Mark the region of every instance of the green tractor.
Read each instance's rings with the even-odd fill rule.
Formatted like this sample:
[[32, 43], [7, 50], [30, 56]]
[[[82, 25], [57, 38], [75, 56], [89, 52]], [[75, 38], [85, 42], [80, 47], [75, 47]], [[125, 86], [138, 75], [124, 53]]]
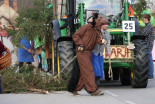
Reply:
[[[128, 13], [128, 9], [129, 3], [125, 0], [118, 0], [114, 2], [113, 0], [53, 0], [54, 13], [56, 18], [52, 23], [53, 24], [52, 49], [52, 64], [53, 74], [58, 73], [60, 78], [60, 72], [65, 66], [75, 55], [75, 47], [72, 38], [72, 36], [76, 30], [80, 28], [82, 25], [86, 24], [88, 19], [91, 15], [93, 11], [101, 13], [108, 18], [110, 22], [109, 27], [109, 31], [111, 35], [111, 51], [112, 55], [111, 58], [111, 62], [113, 73], [113, 77], [112, 79], [108, 77], [108, 71], [109, 65], [107, 56], [105, 52], [103, 53], [105, 58], [105, 70], [104, 68], [105, 76], [105, 80], [120, 80], [123, 86], [124, 85], [129, 85], [131, 84], [133, 88], [145, 88], [147, 87], [148, 79], [148, 58], [147, 45], [145, 41], [144, 42], [144, 37], [137, 36], [133, 36], [133, 32], [135, 31], [135, 22], [129, 19]], [[70, 64], [66, 69], [66, 71], [70, 71], [73, 67], [73, 64]], [[134, 44], [134, 49], [129, 47], [133, 44]]]

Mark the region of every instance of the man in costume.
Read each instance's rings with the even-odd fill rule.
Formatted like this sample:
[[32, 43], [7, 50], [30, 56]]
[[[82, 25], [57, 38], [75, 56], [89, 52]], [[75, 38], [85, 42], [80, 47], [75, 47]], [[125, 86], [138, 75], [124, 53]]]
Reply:
[[108, 22], [108, 20], [104, 18], [98, 18], [94, 19], [95, 23], [93, 24], [91, 24], [89, 23], [83, 26], [73, 35], [73, 39], [76, 45], [76, 51], [77, 59], [79, 64], [80, 72], [79, 80], [77, 85], [74, 91], [71, 92], [75, 95], [80, 95], [76, 92], [79, 91], [83, 88], [84, 85], [86, 88], [87, 92], [93, 96], [99, 95], [103, 95], [104, 94], [103, 91], [98, 90], [97, 86], [96, 86], [94, 73], [93, 68], [91, 62], [91, 52], [95, 47], [96, 44], [104, 44], [105, 42], [105, 40], [101, 38], [101, 26], [106, 23]]

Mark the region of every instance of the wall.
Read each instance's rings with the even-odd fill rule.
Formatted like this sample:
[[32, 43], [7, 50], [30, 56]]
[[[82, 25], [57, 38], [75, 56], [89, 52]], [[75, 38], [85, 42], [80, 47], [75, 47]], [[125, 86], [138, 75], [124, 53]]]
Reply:
[[[13, 24], [16, 22], [14, 21], [15, 19], [18, 15], [15, 10], [11, 7], [8, 6], [4, 4], [0, 6], [0, 17], [4, 16], [5, 17], [10, 20]], [[6, 25], [6, 21], [2, 20], [2, 24], [4, 21]]]

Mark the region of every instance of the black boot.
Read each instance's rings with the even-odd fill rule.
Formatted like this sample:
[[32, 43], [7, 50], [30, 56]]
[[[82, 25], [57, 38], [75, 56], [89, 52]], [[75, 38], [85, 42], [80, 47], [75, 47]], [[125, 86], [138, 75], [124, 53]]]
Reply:
[[100, 84], [100, 77], [95, 77], [95, 81], [97, 86], [101, 85]]
[[40, 61], [38, 67], [40, 69], [42, 69], [42, 59], [41, 54], [38, 54], [38, 55], [40, 59]]
[[52, 60], [53, 59], [49, 58], [47, 60], [48, 67], [48, 71], [46, 72], [51, 72], [52, 70]]
[[78, 61], [77, 58], [74, 62], [74, 66], [71, 72], [71, 77], [68, 83], [67, 90], [70, 92], [76, 91], [75, 90], [79, 80], [80, 72]]

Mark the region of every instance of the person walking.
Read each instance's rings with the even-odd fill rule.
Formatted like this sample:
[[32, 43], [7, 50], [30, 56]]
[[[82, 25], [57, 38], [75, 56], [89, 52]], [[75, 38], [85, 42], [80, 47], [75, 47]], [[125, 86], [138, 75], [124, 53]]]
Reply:
[[106, 48], [106, 52], [108, 53], [109, 58], [111, 57], [111, 53], [110, 40], [111, 36], [110, 38], [110, 33], [106, 30], [108, 29], [108, 25], [106, 22], [103, 26], [102, 24], [101, 30], [102, 34], [102, 38], [106, 40], [106, 44], [102, 45], [97, 44], [95, 47], [95, 48], [92, 52], [92, 63], [95, 75], [95, 80], [97, 85], [99, 85], [100, 81], [100, 79], [104, 79], [104, 59], [103, 55], [104, 47]]
[[73, 39], [75, 43], [76, 47], [76, 51], [77, 59], [79, 64], [80, 72], [79, 80], [75, 90], [71, 92], [71, 93], [75, 95], [80, 95], [76, 92], [81, 90], [82, 89], [84, 85], [88, 93], [92, 95], [93, 96], [102, 95], [105, 93], [102, 91], [98, 90], [98, 88], [95, 82], [95, 78], [93, 68], [91, 62], [91, 53], [93, 49], [94, 49], [96, 44], [104, 44], [105, 42], [105, 40], [101, 38], [101, 31], [100, 33], [101, 27], [102, 25], [108, 22], [108, 20], [106, 19], [97, 19], [99, 18], [95, 19], [95, 25], [89, 24], [89, 23], [83, 26], [73, 35]]
[[153, 38], [154, 33], [154, 29], [151, 23], [150, 24], [150, 20], [151, 16], [149, 14], [145, 14], [143, 17], [143, 22], [144, 22], [146, 26], [144, 28], [141, 33], [143, 36], [146, 36], [146, 39], [145, 39], [148, 45], [149, 50], [148, 48], [149, 62], [149, 68], [148, 75], [148, 79], [153, 79], [154, 77], [153, 72], [154, 74], [154, 68], [152, 56], [152, 51], [154, 39]]

